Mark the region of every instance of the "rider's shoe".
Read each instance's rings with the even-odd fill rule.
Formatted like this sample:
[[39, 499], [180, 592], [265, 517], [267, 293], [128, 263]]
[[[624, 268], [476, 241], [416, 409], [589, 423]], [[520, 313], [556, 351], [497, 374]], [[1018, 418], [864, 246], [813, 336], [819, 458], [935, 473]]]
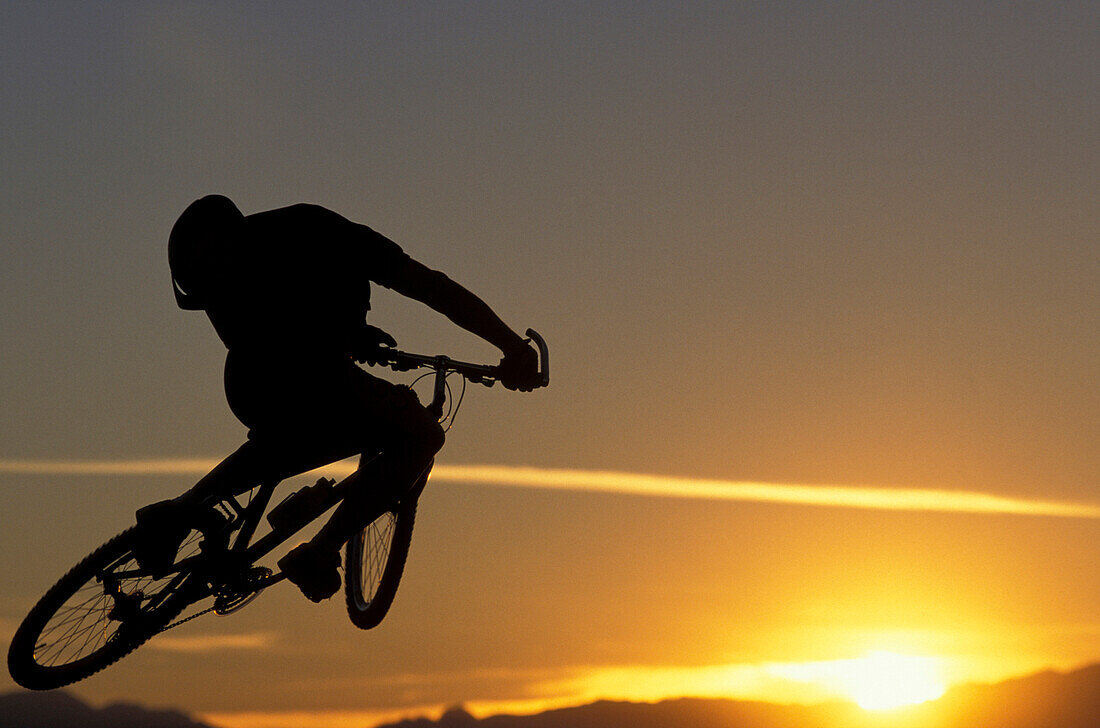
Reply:
[[341, 585], [339, 570], [340, 561], [339, 550], [321, 548], [310, 541], [295, 547], [276, 563], [288, 580], [299, 588], [305, 597], [316, 603], [332, 597], [339, 589]]
[[212, 508], [186, 505], [173, 500], [165, 500], [143, 507], [136, 512], [137, 527], [135, 531], [134, 556], [140, 567], [155, 574], [167, 572], [172, 566], [182, 543], [194, 528], [200, 530], [206, 539], [215, 537], [225, 531], [226, 518]]

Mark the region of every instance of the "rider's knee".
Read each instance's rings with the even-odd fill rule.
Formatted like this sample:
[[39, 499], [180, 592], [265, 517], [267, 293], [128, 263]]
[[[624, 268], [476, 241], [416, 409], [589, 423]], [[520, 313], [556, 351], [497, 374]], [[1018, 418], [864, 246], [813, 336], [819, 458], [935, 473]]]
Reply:
[[382, 449], [394, 452], [406, 452], [407, 456], [420, 460], [430, 460], [442, 447], [445, 440], [444, 430], [440, 424], [420, 402], [415, 393], [408, 389], [400, 390], [395, 389], [391, 394], [396, 399], [393, 410], [396, 415], [384, 432]]
[[416, 435], [416, 440], [427, 454], [430, 457], [434, 456], [442, 447], [445, 441], [445, 432], [439, 422], [427, 415], [422, 421], [418, 428]]
[[403, 394], [410, 399], [402, 409], [406, 414], [406, 426], [409, 430], [406, 434], [415, 444], [416, 448], [424, 452], [429, 458], [435, 455], [443, 446], [445, 439], [444, 431], [441, 425], [421, 403], [412, 390], [406, 390]]

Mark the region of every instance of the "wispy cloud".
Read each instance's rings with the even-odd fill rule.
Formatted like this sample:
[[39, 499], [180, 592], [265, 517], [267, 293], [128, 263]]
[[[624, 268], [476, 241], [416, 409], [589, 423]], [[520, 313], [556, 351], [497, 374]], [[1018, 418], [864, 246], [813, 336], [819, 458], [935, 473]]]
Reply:
[[1053, 516], [1100, 519], [1100, 505], [1001, 496], [987, 493], [938, 489], [875, 487], [848, 485], [809, 485], [676, 477], [618, 472], [472, 465], [468, 466], [440, 466], [437, 478], [486, 485], [513, 486], [683, 498], [761, 502], [797, 505], [843, 507], [880, 510], [922, 511]]
[[201, 458], [176, 459], [95, 460], [0, 460], [0, 472], [14, 474], [39, 475], [72, 475], [77, 476], [122, 475], [146, 476], [153, 475], [203, 475], [217, 464], [218, 460]]
[[[792, 505], [882, 510], [1015, 515], [1100, 519], [1100, 505], [1064, 501], [1005, 496], [981, 492], [922, 488], [875, 487], [855, 485], [797, 484], [693, 478], [609, 471], [541, 468], [492, 465], [437, 465], [431, 474], [434, 481], [475, 485], [608, 493], [624, 495], [787, 504]], [[0, 460], [0, 473], [35, 475], [203, 475], [218, 462], [210, 458], [98, 461]], [[354, 465], [347, 461], [315, 471], [336, 476], [349, 474]]]
[[150, 648], [173, 652], [186, 653], [203, 653], [228, 649], [249, 650], [260, 650], [269, 648], [275, 641], [276, 637], [275, 633], [267, 632], [216, 635], [170, 636], [159, 636], [148, 643]]
[[438, 718], [443, 711], [443, 706], [432, 705], [405, 709], [366, 711], [296, 711], [212, 712], [200, 714], [198, 718], [210, 724], [230, 728], [360, 728], [398, 722], [403, 720], [426, 717]]

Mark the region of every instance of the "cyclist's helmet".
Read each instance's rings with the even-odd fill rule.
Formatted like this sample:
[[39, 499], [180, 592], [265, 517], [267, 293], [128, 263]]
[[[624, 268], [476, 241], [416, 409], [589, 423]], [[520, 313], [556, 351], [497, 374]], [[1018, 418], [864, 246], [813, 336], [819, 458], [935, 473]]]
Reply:
[[244, 217], [232, 201], [221, 195], [207, 195], [190, 204], [175, 223], [169, 236], [168, 253], [174, 291], [178, 307], [189, 310], [201, 310], [206, 306], [205, 295], [220, 263], [244, 221]]

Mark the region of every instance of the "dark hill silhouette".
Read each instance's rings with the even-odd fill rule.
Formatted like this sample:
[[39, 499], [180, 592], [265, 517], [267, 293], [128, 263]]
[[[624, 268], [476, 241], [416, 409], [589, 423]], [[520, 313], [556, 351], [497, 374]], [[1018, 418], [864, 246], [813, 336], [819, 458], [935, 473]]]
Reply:
[[1100, 665], [1093, 665], [1067, 673], [1048, 671], [991, 685], [964, 685], [951, 690], [937, 702], [952, 719], [948, 726], [996, 726], [1000, 728], [1084, 728], [1100, 726]]
[[212, 728], [207, 724], [197, 722], [183, 713], [173, 710], [154, 710], [135, 705], [121, 703], [109, 705], [101, 709], [92, 708], [66, 692], [55, 691], [46, 693], [30, 692], [18, 692], [0, 695], [0, 728]]
[[[991, 685], [968, 685], [954, 688], [937, 701], [895, 712], [870, 713], [843, 702], [806, 706], [789, 706], [747, 701], [684, 698], [649, 704], [605, 701], [527, 716], [498, 715], [478, 720], [460, 708], [451, 708], [437, 721], [422, 718], [394, 723], [378, 728], [1097, 728], [1100, 724], [1100, 664], [1067, 673], [1045, 672]], [[0, 728], [212, 728], [179, 712], [151, 710], [134, 705], [118, 704], [95, 710], [65, 692], [40, 693], [20, 692], [0, 696]]]
[[[639, 703], [603, 701], [577, 707], [554, 710], [530, 716], [497, 715], [477, 720], [461, 709], [450, 709], [437, 722], [426, 719], [408, 720], [388, 725], [383, 728], [681, 728], [808, 728], [826, 725], [842, 725], [844, 717], [852, 718], [857, 708], [842, 703], [813, 706], [788, 706], [757, 702], [710, 699], [683, 698], [655, 703]], [[821, 723], [823, 716], [836, 723]]]
[[786, 706], [755, 702], [714, 699], [676, 699], [653, 704], [603, 701], [579, 707], [555, 710], [529, 716], [498, 715], [478, 720], [459, 708], [450, 709], [437, 721], [422, 719], [402, 721], [379, 728], [876, 728], [1095, 728], [1100, 727], [1100, 664], [1067, 673], [1045, 672], [992, 685], [967, 685], [952, 689], [939, 700], [895, 712], [871, 713], [847, 703], [829, 703], [812, 706]]

